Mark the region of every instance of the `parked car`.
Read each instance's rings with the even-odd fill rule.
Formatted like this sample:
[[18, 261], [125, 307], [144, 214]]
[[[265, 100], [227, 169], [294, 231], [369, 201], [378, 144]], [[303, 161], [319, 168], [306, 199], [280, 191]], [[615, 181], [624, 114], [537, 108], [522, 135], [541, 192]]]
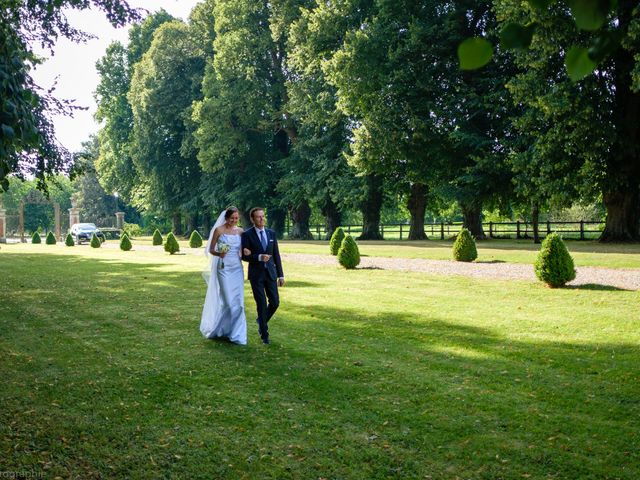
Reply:
[[95, 224], [91, 223], [78, 223], [71, 226], [70, 232], [76, 244], [80, 244], [84, 241], [90, 241], [94, 232], [101, 242], [105, 242], [105, 236]]

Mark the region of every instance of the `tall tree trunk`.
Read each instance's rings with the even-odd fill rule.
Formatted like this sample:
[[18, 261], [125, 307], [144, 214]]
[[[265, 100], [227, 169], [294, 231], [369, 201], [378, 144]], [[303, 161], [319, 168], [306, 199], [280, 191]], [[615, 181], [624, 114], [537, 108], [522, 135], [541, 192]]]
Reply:
[[286, 226], [286, 219], [287, 211], [280, 207], [268, 207], [268, 218], [269, 228], [275, 231], [278, 240], [283, 238]]
[[211, 215], [210, 209], [206, 206], [202, 213], [202, 223], [203, 235], [205, 236], [209, 234], [212, 226]]
[[460, 202], [460, 206], [463, 214], [463, 227], [467, 228], [475, 239], [485, 239], [486, 236], [483, 230], [482, 221], [482, 205], [474, 202], [467, 203], [465, 202]]
[[185, 236], [189, 236], [197, 227], [199, 216], [197, 211], [192, 211], [194, 212], [190, 212], [187, 218], [187, 229], [185, 232]]
[[324, 204], [321, 209], [321, 213], [323, 214], [325, 220], [325, 224], [326, 234], [325, 239], [328, 240], [330, 239], [334, 232], [340, 225], [342, 221], [342, 214], [333, 200], [327, 195]]
[[312, 240], [313, 238], [309, 228], [309, 222], [311, 214], [311, 209], [307, 201], [304, 200], [299, 203], [297, 207], [291, 208], [291, 216], [293, 223], [293, 225], [290, 237], [291, 239]]
[[172, 228], [174, 235], [182, 235], [183, 231], [182, 226], [182, 220], [181, 213], [177, 211], [173, 213], [172, 218]]
[[382, 177], [371, 174], [366, 177], [366, 195], [360, 206], [363, 217], [363, 233], [357, 238], [360, 240], [382, 240], [383, 238], [380, 232], [380, 216], [383, 199], [383, 182]]
[[[640, 121], [640, 92], [632, 92], [632, 71], [635, 65], [633, 53], [624, 48], [618, 48], [613, 55], [614, 64], [615, 104], [613, 110], [617, 136], [615, 145], [607, 161], [606, 183], [603, 188], [603, 202], [607, 211], [605, 228], [600, 238], [602, 242], [627, 241], [640, 241]], [[631, 21], [636, 2], [631, 0], [620, 0], [618, 9], [619, 15], [620, 29], [626, 31]]]
[[539, 202], [533, 202], [531, 212], [532, 222], [534, 241], [535, 245], [541, 243], [539, 235]]
[[410, 230], [408, 240], [426, 240], [427, 236], [424, 230], [424, 220], [426, 208], [426, 198], [427, 188], [425, 184], [415, 184], [411, 185], [410, 192], [407, 203], [407, 207], [411, 216]]

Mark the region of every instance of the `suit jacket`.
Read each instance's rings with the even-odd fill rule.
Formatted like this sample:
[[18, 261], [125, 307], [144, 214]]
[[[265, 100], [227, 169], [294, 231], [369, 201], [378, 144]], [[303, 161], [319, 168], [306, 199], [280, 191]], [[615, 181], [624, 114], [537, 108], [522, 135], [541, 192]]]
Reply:
[[[256, 229], [253, 227], [244, 232], [241, 237], [242, 249], [247, 248], [252, 252], [251, 255], [245, 256], [243, 251], [242, 260], [249, 262], [248, 277], [250, 280], [258, 277], [266, 272], [269, 278], [274, 281], [280, 277], [284, 277], [278, 245], [276, 236], [274, 231], [265, 228], [265, 232], [267, 239], [267, 247], [265, 250], [263, 247]], [[271, 256], [268, 262], [259, 261], [259, 255], [266, 254]]]

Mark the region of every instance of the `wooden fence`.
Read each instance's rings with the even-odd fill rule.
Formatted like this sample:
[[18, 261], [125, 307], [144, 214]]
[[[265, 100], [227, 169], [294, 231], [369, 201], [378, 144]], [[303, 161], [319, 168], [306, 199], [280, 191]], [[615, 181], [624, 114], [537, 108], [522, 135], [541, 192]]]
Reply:
[[[589, 240], [598, 238], [604, 227], [604, 221], [582, 221], [573, 222], [561, 222], [547, 221], [539, 223], [539, 234], [542, 239], [548, 234], [554, 232], [561, 234], [566, 239]], [[490, 238], [503, 239], [520, 239], [533, 238], [533, 225], [529, 222], [521, 221], [513, 222], [488, 222], [483, 224], [485, 235]], [[428, 238], [444, 240], [454, 237], [459, 233], [462, 227], [462, 222], [440, 222], [438, 223], [425, 223], [424, 230]], [[390, 224], [381, 224], [380, 231], [385, 240], [405, 240], [409, 237], [410, 224], [392, 223]], [[324, 240], [326, 236], [326, 229], [324, 225], [311, 225], [310, 230], [314, 240]], [[342, 225], [345, 232], [356, 237], [362, 233], [363, 225]], [[288, 225], [285, 234], [285, 238], [289, 238], [292, 226]]]

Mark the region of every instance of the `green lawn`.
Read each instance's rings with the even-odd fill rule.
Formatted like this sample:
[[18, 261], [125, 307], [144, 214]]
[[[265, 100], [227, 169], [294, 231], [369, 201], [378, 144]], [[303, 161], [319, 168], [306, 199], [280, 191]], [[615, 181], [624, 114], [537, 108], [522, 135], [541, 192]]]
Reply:
[[[636, 479], [640, 466], [640, 293], [605, 287], [549, 289], [535, 282], [477, 280], [378, 270], [346, 270], [286, 263], [287, 286], [281, 291], [282, 305], [271, 326], [273, 345], [266, 347], [259, 343], [248, 282], [247, 287], [248, 347], [202, 339], [197, 328], [205, 289], [200, 274], [205, 259], [200, 256], [42, 245], [2, 245], [0, 252], [0, 358], [0, 472], [31, 472], [44, 478], [194, 478], [353, 479], [374, 478], [493, 479]], [[419, 247], [404, 243], [376, 247], [394, 249], [397, 256], [412, 256]], [[282, 250], [314, 251], [315, 244], [283, 243]]]

